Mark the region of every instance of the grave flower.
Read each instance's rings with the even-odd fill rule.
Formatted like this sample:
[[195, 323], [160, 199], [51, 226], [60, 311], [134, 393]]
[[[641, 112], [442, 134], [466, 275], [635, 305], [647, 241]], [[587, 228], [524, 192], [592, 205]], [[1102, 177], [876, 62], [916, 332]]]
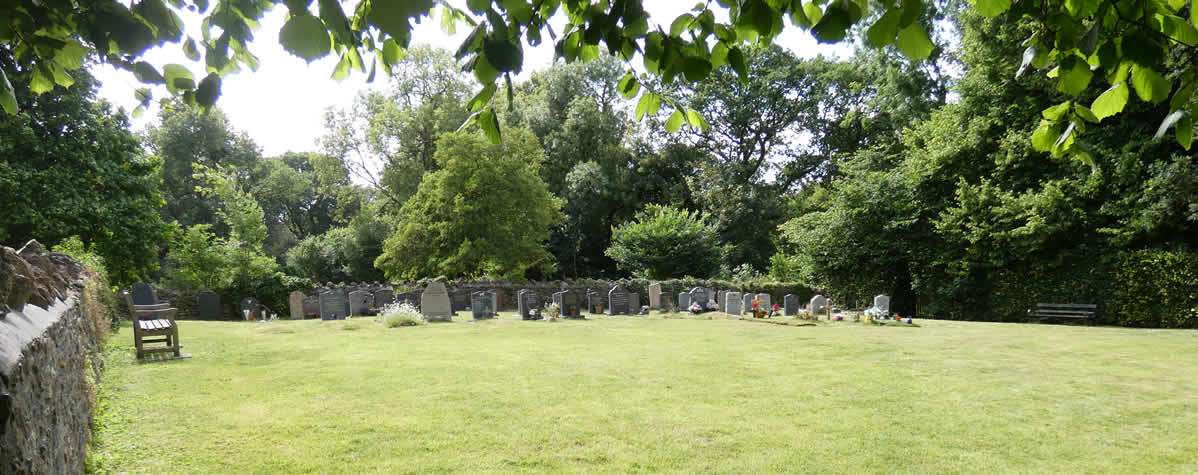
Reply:
[[703, 311], [703, 307], [701, 306], [697, 303], [693, 303], [688, 309], [691, 313], [696, 314], [700, 313]]

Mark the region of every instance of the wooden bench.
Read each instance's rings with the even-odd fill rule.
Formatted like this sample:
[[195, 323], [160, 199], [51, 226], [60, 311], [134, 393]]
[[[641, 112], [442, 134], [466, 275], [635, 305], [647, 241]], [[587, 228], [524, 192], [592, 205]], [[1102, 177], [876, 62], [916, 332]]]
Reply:
[[[182, 347], [179, 343], [178, 328], [173, 316], [178, 310], [171, 307], [169, 303], [161, 303], [150, 305], [135, 305], [129, 292], [121, 292], [130, 309], [133, 325], [136, 352], [138, 360], [143, 360], [148, 355], [163, 353], [171, 353], [171, 359], [189, 357], [189, 355], [182, 355], [180, 351]], [[148, 347], [147, 344], [156, 344]]]
[[1068, 304], [1046, 303], [1037, 303], [1035, 308], [1028, 310], [1029, 316], [1036, 316], [1042, 321], [1045, 319], [1077, 319], [1093, 323], [1095, 320], [1097, 305], [1093, 304]]

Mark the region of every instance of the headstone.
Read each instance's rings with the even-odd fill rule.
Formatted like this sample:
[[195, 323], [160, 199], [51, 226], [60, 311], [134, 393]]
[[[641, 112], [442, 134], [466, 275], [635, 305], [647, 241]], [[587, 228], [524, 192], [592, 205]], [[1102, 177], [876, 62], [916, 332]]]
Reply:
[[630, 314], [631, 310], [628, 292], [621, 285], [615, 285], [608, 293], [608, 301], [607, 306], [609, 315], [615, 315]]
[[747, 292], [742, 295], [742, 313], [751, 313], [753, 310], [752, 304], [754, 299], [754, 295]]
[[345, 310], [346, 304], [346, 297], [342, 289], [332, 289], [320, 294], [319, 301], [319, 311], [321, 320], [344, 320], [347, 315]]
[[305, 295], [303, 299], [303, 310], [304, 318], [313, 317], [320, 317], [320, 311], [319, 296], [313, 295]]
[[821, 295], [815, 295], [809, 302], [808, 312], [813, 316], [818, 316], [826, 311], [827, 299]]
[[740, 315], [742, 312], [741, 302], [742, 295], [738, 292], [726, 292], [723, 301], [723, 312], [732, 315]]
[[197, 297], [197, 317], [201, 320], [221, 320], [223, 318], [219, 294], [210, 290], [206, 290], [199, 293]]
[[492, 298], [487, 292], [479, 291], [471, 294], [471, 304], [470, 306], [474, 320], [490, 319], [496, 315], [492, 306]]
[[374, 308], [381, 312], [382, 309], [394, 302], [394, 292], [392, 288], [384, 288], [373, 291], [374, 301]]
[[412, 290], [396, 294], [395, 295], [395, 302], [401, 302], [406, 303], [414, 307], [419, 308], [420, 301], [420, 291]]
[[464, 289], [454, 289], [451, 293], [451, 302], [452, 310], [455, 314], [459, 311], [465, 311], [471, 307], [471, 291]]
[[797, 296], [792, 294], [786, 294], [784, 297], [784, 303], [783, 305], [784, 315], [789, 316], [797, 315], [799, 307], [799, 301]]
[[144, 282], [139, 282], [132, 285], [131, 296], [135, 305], [153, 305], [159, 303], [152, 287]]
[[702, 307], [702, 311], [706, 311], [706, 306], [709, 301], [709, 297], [706, 290], [702, 287], [694, 287], [690, 292], [690, 301], [692, 304], [697, 303]]
[[[539, 320], [541, 317], [541, 303], [539, 294], [533, 290], [523, 289], [518, 292], [518, 312], [522, 320]], [[558, 299], [557, 294], [554, 294], [554, 299], [556, 304]]]
[[563, 291], [554, 294], [554, 301], [558, 304], [561, 311], [561, 315], [565, 318], [582, 318], [582, 314], [579, 302], [579, 297], [577, 293], [570, 291]]
[[597, 314], [603, 313], [604, 303], [605, 298], [598, 290], [588, 289], [587, 293], [588, 307], [588, 313]]
[[350, 311], [349, 315], [354, 316], [362, 316], [370, 313], [374, 297], [372, 293], [362, 290], [359, 290], [350, 292], [348, 296], [349, 300]]
[[662, 308], [661, 295], [661, 283], [654, 283], [648, 286], [649, 306], [653, 309], [658, 309]]
[[639, 293], [629, 293], [628, 296], [629, 302], [628, 306], [629, 310], [629, 314], [641, 314], [641, 307], [639, 299]]
[[289, 294], [289, 308], [290, 318], [293, 320], [300, 320], [304, 318], [303, 306], [304, 304], [304, 294], [299, 291], [294, 291]]
[[890, 297], [885, 295], [880, 294], [874, 297], [873, 306], [883, 311], [889, 312], [890, 301]]
[[500, 300], [497, 291], [493, 290], [489, 290], [485, 292], [487, 292], [491, 300], [491, 307], [493, 315], [497, 315], [500, 308]]
[[685, 292], [678, 294], [678, 307], [679, 311], [689, 311], [690, 303], [690, 294]]
[[448, 292], [444, 284], [440, 282], [433, 282], [426, 287], [420, 297], [420, 309], [422, 314], [427, 321], [452, 321], [452, 309]]
[[760, 302], [761, 308], [765, 310], [768, 313], [772, 308], [771, 294], [765, 293], [760, 293], [756, 295], [756, 299]]
[[262, 318], [261, 313], [261, 304], [255, 297], [247, 297], [240, 302], [239, 308], [243, 317], [248, 320], [259, 320]]

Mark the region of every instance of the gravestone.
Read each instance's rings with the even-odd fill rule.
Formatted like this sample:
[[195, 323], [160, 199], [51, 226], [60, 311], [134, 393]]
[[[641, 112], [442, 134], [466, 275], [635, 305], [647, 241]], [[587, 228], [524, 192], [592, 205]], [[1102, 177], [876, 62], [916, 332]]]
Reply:
[[754, 295], [747, 292], [742, 295], [742, 313], [751, 313], [753, 310], [752, 304], [754, 299]]
[[596, 290], [588, 289], [587, 293], [588, 307], [588, 312], [594, 314], [598, 314], [602, 313], [601, 309], [604, 307], [604, 298], [602, 294]]
[[343, 320], [347, 317], [346, 310], [346, 297], [343, 290], [339, 289], [332, 289], [320, 294], [319, 301], [319, 312], [321, 320]]
[[451, 302], [452, 310], [455, 314], [459, 311], [465, 311], [471, 308], [471, 291], [464, 289], [454, 289], [451, 293]]
[[474, 320], [490, 319], [494, 317], [495, 313], [492, 304], [493, 302], [491, 297], [487, 292], [481, 291], [471, 293], [471, 304], [470, 306]]
[[426, 287], [420, 297], [420, 307], [421, 313], [427, 321], [452, 321], [452, 309], [448, 292], [444, 284], [440, 282], [433, 282]]
[[374, 297], [372, 293], [362, 290], [359, 290], [348, 293], [350, 311], [348, 315], [355, 316], [362, 316], [368, 314], [370, 312]]
[[[533, 290], [524, 289], [518, 292], [518, 312], [522, 320], [539, 320], [541, 317], [541, 304], [539, 294]], [[558, 299], [557, 294], [554, 294], [554, 300], [556, 304]]]
[[783, 307], [784, 315], [790, 316], [797, 315], [799, 307], [799, 301], [797, 296], [792, 294], [785, 294], [784, 299]]
[[771, 311], [772, 307], [771, 295], [766, 293], [760, 293], [756, 295], [756, 299], [760, 301], [761, 308], [767, 312], [767, 314]]
[[723, 305], [723, 312], [730, 315], [738, 315], [742, 313], [741, 300], [742, 294], [738, 292], [730, 292], [725, 293]]
[[201, 320], [221, 320], [223, 318], [219, 294], [210, 290], [206, 290], [199, 293], [197, 297], [197, 317]]
[[320, 310], [319, 297], [312, 295], [305, 295], [303, 299], [303, 310], [304, 318], [313, 317], [320, 317]]
[[412, 290], [396, 294], [395, 295], [395, 302], [399, 302], [406, 303], [416, 308], [419, 308], [420, 300], [420, 291]]
[[374, 301], [374, 307], [380, 311], [388, 305], [394, 302], [394, 292], [392, 288], [384, 288], [373, 291]]
[[639, 293], [629, 293], [629, 314], [640, 314], [642, 309], [640, 304], [639, 297]]
[[554, 294], [554, 301], [559, 305], [562, 317], [572, 319], [583, 318], [579, 302], [579, 297], [577, 293], [570, 291], [562, 291]]
[[304, 294], [299, 291], [294, 291], [289, 294], [289, 308], [290, 318], [293, 320], [300, 320], [304, 318], [303, 306], [304, 304]]
[[261, 320], [261, 304], [255, 297], [247, 297], [240, 302], [239, 308], [243, 317], [248, 320]]
[[678, 294], [678, 305], [679, 311], [689, 311], [690, 303], [690, 294], [684, 292]]
[[613, 315], [630, 314], [631, 312], [628, 292], [621, 285], [615, 285], [608, 293], [608, 301], [607, 306], [609, 315]]
[[706, 307], [709, 300], [706, 289], [702, 287], [695, 287], [690, 292], [690, 300], [692, 304], [697, 304], [702, 307], [701, 311], [706, 311]]
[[873, 306], [885, 312], [889, 312], [890, 301], [890, 297], [885, 295], [880, 294], [874, 297]]
[[661, 295], [661, 283], [653, 283], [648, 288], [649, 307], [653, 309], [658, 309], [662, 308]]
[[132, 284], [131, 295], [132, 299], [135, 305], [153, 305], [159, 303], [152, 287], [145, 283], [140, 282]]
[[815, 295], [809, 302], [808, 312], [813, 316], [817, 317], [826, 311], [827, 299], [821, 295]]

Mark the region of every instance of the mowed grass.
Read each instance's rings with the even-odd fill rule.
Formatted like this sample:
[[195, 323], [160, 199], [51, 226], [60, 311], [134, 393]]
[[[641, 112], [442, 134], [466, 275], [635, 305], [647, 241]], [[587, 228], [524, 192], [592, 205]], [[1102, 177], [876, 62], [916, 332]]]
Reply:
[[135, 364], [127, 326], [110, 342], [89, 469], [96, 472], [201, 473], [377, 473], [482, 471], [595, 472], [917, 472], [1196, 473], [1198, 462], [1198, 332], [1064, 326], [921, 321], [919, 328], [842, 323], [795, 327], [734, 320], [669, 319], [657, 317], [592, 317], [586, 321], [520, 322], [508, 313], [496, 321], [473, 323], [463, 314], [453, 323], [386, 329], [372, 322], [181, 322], [182, 340], [191, 360]]

